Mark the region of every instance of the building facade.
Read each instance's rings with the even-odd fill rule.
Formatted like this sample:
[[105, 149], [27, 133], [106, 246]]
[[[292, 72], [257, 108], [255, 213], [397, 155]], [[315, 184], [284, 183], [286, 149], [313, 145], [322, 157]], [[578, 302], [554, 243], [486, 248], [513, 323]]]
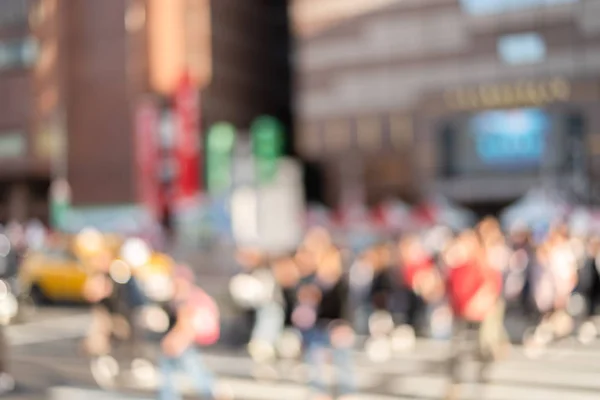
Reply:
[[34, 95], [30, 77], [37, 51], [35, 42], [31, 37], [28, 21], [28, 1], [7, 0], [0, 3], [0, 222], [5, 222], [10, 216], [23, 217], [30, 208], [35, 215], [42, 216], [46, 210], [40, 202], [48, 185], [45, 179], [47, 172], [47, 165], [36, 157], [33, 136], [32, 118], [34, 111]]
[[[64, 178], [70, 184], [72, 206], [79, 207], [137, 204], [140, 200], [137, 188], [140, 173], [136, 165], [136, 114], [141, 103], [151, 101], [160, 113], [173, 107], [173, 97], [177, 82], [185, 72], [193, 77], [194, 87], [200, 94], [200, 135], [204, 128], [217, 121], [232, 122], [241, 129], [247, 129], [252, 119], [261, 114], [273, 114], [290, 124], [290, 77], [286, 2], [263, 0], [249, 7], [232, 0], [110, 0], [97, 1], [77, 0], [7, 0], [0, 3], [0, 63], [0, 91], [11, 96], [1, 96], [5, 104], [0, 109], [0, 146], [7, 155], [0, 154], [0, 178], [6, 181], [0, 192], [0, 221], [13, 216], [47, 218], [49, 182]], [[16, 51], [28, 58], [19, 61], [3, 59], [11, 52]], [[20, 211], [10, 211], [8, 203], [24, 205]], [[40, 197], [35, 201], [20, 201], [24, 197]], [[32, 182], [26, 188], [12, 182]], [[13, 50], [19, 44], [24, 50]]]
[[[343, 183], [327, 193], [328, 202], [334, 205], [357, 196], [370, 203], [395, 195], [417, 198], [436, 192], [475, 208], [493, 209], [517, 198], [533, 186], [553, 184], [583, 197], [597, 168], [599, 118], [596, 111], [600, 100], [600, 59], [597, 55], [600, 44], [600, 3], [592, 0], [517, 1], [491, 0], [402, 0], [356, 1], [353, 7], [344, 7], [342, 1], [297, 0], [293, 9], [296, 34], [296, 59], [298, 67], [296, 81], [297, 143], [304, 156], [325, 165], [326, 177]], [[363, 164], [350, 175], [344, 165], [357, 164], [357, 159]]]

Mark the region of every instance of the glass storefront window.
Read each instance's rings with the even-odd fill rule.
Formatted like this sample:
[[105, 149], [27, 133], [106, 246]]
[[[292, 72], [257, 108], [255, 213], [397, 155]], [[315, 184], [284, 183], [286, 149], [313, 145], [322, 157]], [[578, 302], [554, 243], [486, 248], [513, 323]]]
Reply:
[[14, 158], [18, 158], [24, 156], [26, 152], [26, 146], [25, 137], [23, 132], [17, 131], [0, 131], [0, 159]]
[[500, 37], [497, 45], [498, 55], [502, 62], [509, 65], [515, 65], [532, 64], [542, 62], [546, 56], [546, 44], [544, 39], [539, 33], [529, 32], [530, 33], [513, 34]]
[[27, 24], [28, 19], [28, 15], [29, 5], [30, 1], [26, 0], [1, 0], [0, 24], [0, 27], [7, 27], [22, 24]]
[[2, 42], [0, 42], [0, 71], [15, 68], [26, 68], [32, 66], [36, 60], [38, 51], [37, 40], [30, 38], [24, 38], [26, 39], [13, 40]]

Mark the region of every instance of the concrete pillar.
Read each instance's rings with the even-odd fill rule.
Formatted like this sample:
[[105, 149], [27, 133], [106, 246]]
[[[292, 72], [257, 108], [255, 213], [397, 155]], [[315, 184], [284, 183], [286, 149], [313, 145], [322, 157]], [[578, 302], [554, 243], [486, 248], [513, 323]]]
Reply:
[[352, 208], [365, 204], [366, 200], [366, 191], [364, 179], [364, 164], [361, 156], [357, 154], [344, 156], [339, 164], [340, 192], [339, 205], [343, 208], [349, 207]]
[[9, 193], [8, 204], [8, 216], [9, 220], [17, 220], [22, 222], [26, 221], [29, 215], [30, 201], [30, 190], [26, 183], [18, 183], [11, 186]]

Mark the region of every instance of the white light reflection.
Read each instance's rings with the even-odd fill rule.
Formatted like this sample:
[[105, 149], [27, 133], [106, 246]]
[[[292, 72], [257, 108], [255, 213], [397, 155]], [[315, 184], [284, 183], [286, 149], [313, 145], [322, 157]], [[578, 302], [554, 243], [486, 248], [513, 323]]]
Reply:
[[385, 311], [377, 311], [370, 316], [368, 323], [370, 332], [372, 336], [387, 335], [392, 332], [394, 328], [394, 324], [392, 316], [389, 312]]
[[414, 329], [409, 325], [402, 325], [394, 330], [391, 337], [392, 348], [394, 352], [406, 352], [411, 350], [415, 348], [416, 342], [416, 335]]
[[161, 307], [155, 306], [151, 306], [143, 308], [141, 315], [141, 320], [143, 325], [153, 332], [159, 333], [163, 333], [167, 331], [169, 326], [169, 318], [167, 314]]
[[276, 353], [275, 349], [271, 344], [266, 341], [258, 340], [252, 340], [248, 345], [248, 352], [253, 360], [258, 363], [265, 363], [270, 361], [275, 358]]
[[570, 316], [576, 317], [583, 315], [586, 310], [587, 306], [587, 301], [583, 295], [579, 293], [574, 293], [569, 299], [567, 306], [567, 310]]
[[121, 249], [121, 256], [123, 259], [125, 261], [135, 268], [141, 267], [145, 265], [149, 262], [152, 255], [152, 251], [148, 245], [144, 240], [137, 238], [131, 238], [126, 241], [123, 245]]
[[1, 280], [0, 280], [0, 301], [1, 301], [7, 298], [9, 293], [10, 293], [10, 290], [7, 283], [5, 281]]
[[282, 334], [277, 345], [277, 350], [280, 356], [285, 359], [294, 359], [300, 357], [302, 350], [302, 338], [301, 334], [297, 330], [291, 329], [285, 329]]
[[593, 322], [589, 321], [583, 323], [581, 327], [579, 328], [577, 336], [578, 341], [583, 344], [589, 344], [593, 342], [598, 336], [598, 330]]
[[252, 307], [261, 303], [266, 295], [266, 291], [262, 283], [258, 279], [251, 275], [245, 274], [239, 274], [231, 279], [229, 286], [230, 295], [237, 304], [244, 307]]
[[2, 234], [0, 234], [0, 257], [5, 257], [9, 255], [11, 248], [11, 244], [9, 239], [6, 235]]
[[116, 282], [120, 284], [124, 284], [128, 282], [132, 278], [132, 274], [131, 267], [125, 262], [121, 260], [115, 260], [111, 263], [109, 273], [112, 279]]
[[365, 350], [368, 357], [372, 362], [381, 363], [390, 360], [392, 357], [392, 344], [390, 339], [386, 336], [380, 336], [378, 337], [373, 337], [369, 338], [365, 344]]

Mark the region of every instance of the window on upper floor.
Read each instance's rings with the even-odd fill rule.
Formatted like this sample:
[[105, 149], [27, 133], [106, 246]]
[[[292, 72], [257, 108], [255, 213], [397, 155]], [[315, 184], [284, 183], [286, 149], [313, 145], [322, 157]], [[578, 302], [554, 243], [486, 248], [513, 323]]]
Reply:
[[26, 155], [26, 144], [24, 132], [20, 131], [0, 131], [0, 160], [7, 159], [11, 159], [18, 158], [22, 157]]
[[24, 68], [31, 67], [37, 59], [37, 41], [31, 38], [26, 38], [24, 39], [19, 39], [0, 42], [0, 72], [4, 70], [15, 68]]
[[28, 15], [30, 4], [30, 0], [0, 0], [0, 28], [9, 27], [17, 25], [27, 24], [28, 20]]
[[546, 7], [561, 5], [578, 3], [581, 0], [460, 0], [463, 10], [467, 13], [473, 15], [490, 15], [523, 10]]
[[498, 56], [503, 63], [510, 65], [516, 65], [533, 64], [541, 62], [545, 59], [547, 48], [544, 38], [540, 34], [533, 32], [513, 34], [503, 36], [498, 39], [497, 46]]

